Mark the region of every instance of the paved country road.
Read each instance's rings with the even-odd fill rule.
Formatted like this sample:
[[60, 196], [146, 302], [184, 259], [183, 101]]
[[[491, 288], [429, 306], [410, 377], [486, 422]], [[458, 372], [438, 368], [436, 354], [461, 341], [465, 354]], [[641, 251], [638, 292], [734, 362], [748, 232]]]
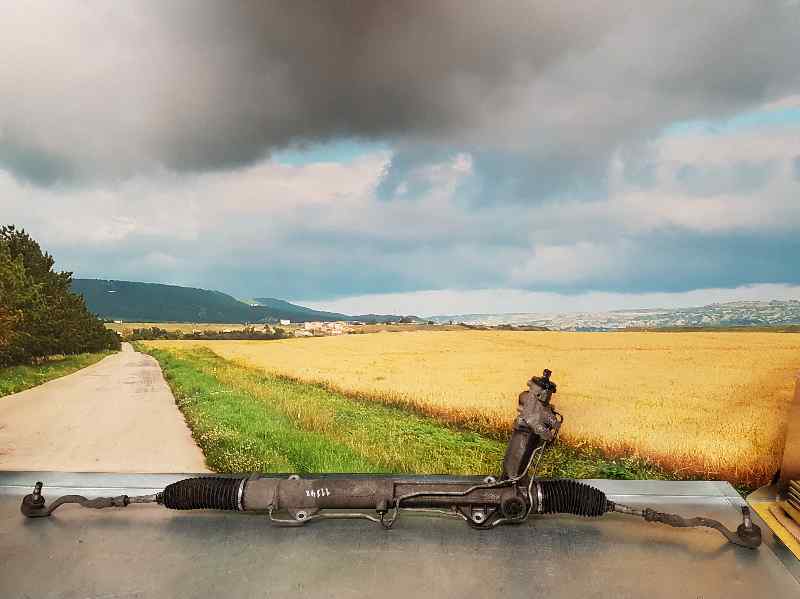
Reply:
[[155, 358], [134, 351], [126, 342], [122, 351], [80, 371], [19, 393], [0, 398], [0, 470], [44, 470], [116, 472], [207, 472], [203, 454], [194, 442]]

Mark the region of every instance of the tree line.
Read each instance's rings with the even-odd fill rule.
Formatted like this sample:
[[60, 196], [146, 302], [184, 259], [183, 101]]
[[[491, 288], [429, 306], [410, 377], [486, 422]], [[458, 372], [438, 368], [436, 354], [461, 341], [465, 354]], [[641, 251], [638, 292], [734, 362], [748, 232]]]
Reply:
[[241, 330], [227, 331], [214, 331], [210, 330], [187, 333], [179, 331], [173, 331], [153, 326], [154, 327], [136, 328], [124, 335], [125, 339], [130, 341], [145, 340], [268, 340], [285, 339], [289, 337], [282, 328], [275, 328], [270, 332], [258, 330], [253, 327], [246, 327]]
[[82, 297], [70, 291], [72, 273], [54, 271], [54, 258], [48, 253], [42, 251], [38, 243], [22, 229], [9, 225], [0, 227], [0, 366], [31, 363], [56, 354], [73, 354], [120, 348], [120, 340], [117, 334], [110, 330], [88, 310]]

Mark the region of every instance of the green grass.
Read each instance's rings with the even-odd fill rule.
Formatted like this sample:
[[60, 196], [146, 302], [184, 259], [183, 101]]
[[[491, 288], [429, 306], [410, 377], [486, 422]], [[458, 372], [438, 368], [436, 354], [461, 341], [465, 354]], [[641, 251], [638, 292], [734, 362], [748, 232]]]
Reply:
[[50, 359], [40, 364], [34, 365], [24, 365], [0, 368], [0, 397], [21, 391], [37, 386], [50, 380], [64, 376], [95, 363], [114, 352], [86, 353]]
[[[505, 446], [505, 442], [442, 424], [435, 420], [402, 409], [351, 397], [316, 385], [299, 382], [226, 361], [207, 349], [157, 350], [137, 344], [139, 349], [151, 354], [158, 360], [210, 468], [219, 472], [374, 472], [458, 474], [487, 474], [499, 472]], [[547, 477], [640, 479], [670, 477], [642, 459], [608, 459], [595, 450], [556, 444], [543, 457], [538, 473]]]

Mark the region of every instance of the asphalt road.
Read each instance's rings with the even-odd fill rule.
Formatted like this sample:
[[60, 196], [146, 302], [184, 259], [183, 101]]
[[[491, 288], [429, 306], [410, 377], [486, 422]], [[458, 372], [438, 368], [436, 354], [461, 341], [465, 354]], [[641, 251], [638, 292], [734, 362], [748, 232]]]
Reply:
[[155, 359], [136, 351], [126, 342], [122, 351], [78, 372], [13, 395], [0, 398], [0, 470], [49, 470], [95, 472], [207, 472], [203, 454], [194, 441]]

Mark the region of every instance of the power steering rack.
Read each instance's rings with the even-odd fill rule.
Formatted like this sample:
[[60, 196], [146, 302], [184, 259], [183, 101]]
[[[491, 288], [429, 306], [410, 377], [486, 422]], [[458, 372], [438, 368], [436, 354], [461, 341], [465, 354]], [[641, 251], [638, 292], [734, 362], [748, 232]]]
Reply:
[[399, 476], [341, 475], [301, 477], [295, 474], [284, 477], [256, 474], [245, 476], [204, 476], [180, 480], [151, 495], [88, 498], [78, 495], [62, 496], [47, 505], [42, 493], [43, 483], [37, 482], [32, 492], [23, 498], [20, 511], [29, 518], [49, 517], [59, 506], [72, 503], [88, 508], [126, 507], [132, 504], [156, 503], [175, 510], [210, 509], [264, 513], [272, 523], [284, 526], [302, 526], [316, 520], [335, 518], [362, 518], [375, 522], [388, 529], [394, 525], [402, 511], [412, 510], [457, 517], [476, 529], [493, 529], [500, 525], [524, 523], [533, 515], [568, 514], [586, 517], [599, 517], [610, 512], [634, 516], [675, 527], [707, 527], [717, 530], [732, 544], [753, 549], [761, 545], [761, 530], [751, 519], [749, 508], [742, 506], [742, 522], [734, 532], [718, 521], [703, 517], [688, 518], [647, 508], [635, 508], [609, 500], [601, 490], [575, 480], [537, 478], [536, 471], [543, 452], [557, 437], [563, 418], [550, 401], [557, 388], [548, 369], [542, 375], [530, 378], [528, 389], [519, 395], [518, 410], [499, 476], [487, 476], [478, 482], [456, 477], [426, 481]]

